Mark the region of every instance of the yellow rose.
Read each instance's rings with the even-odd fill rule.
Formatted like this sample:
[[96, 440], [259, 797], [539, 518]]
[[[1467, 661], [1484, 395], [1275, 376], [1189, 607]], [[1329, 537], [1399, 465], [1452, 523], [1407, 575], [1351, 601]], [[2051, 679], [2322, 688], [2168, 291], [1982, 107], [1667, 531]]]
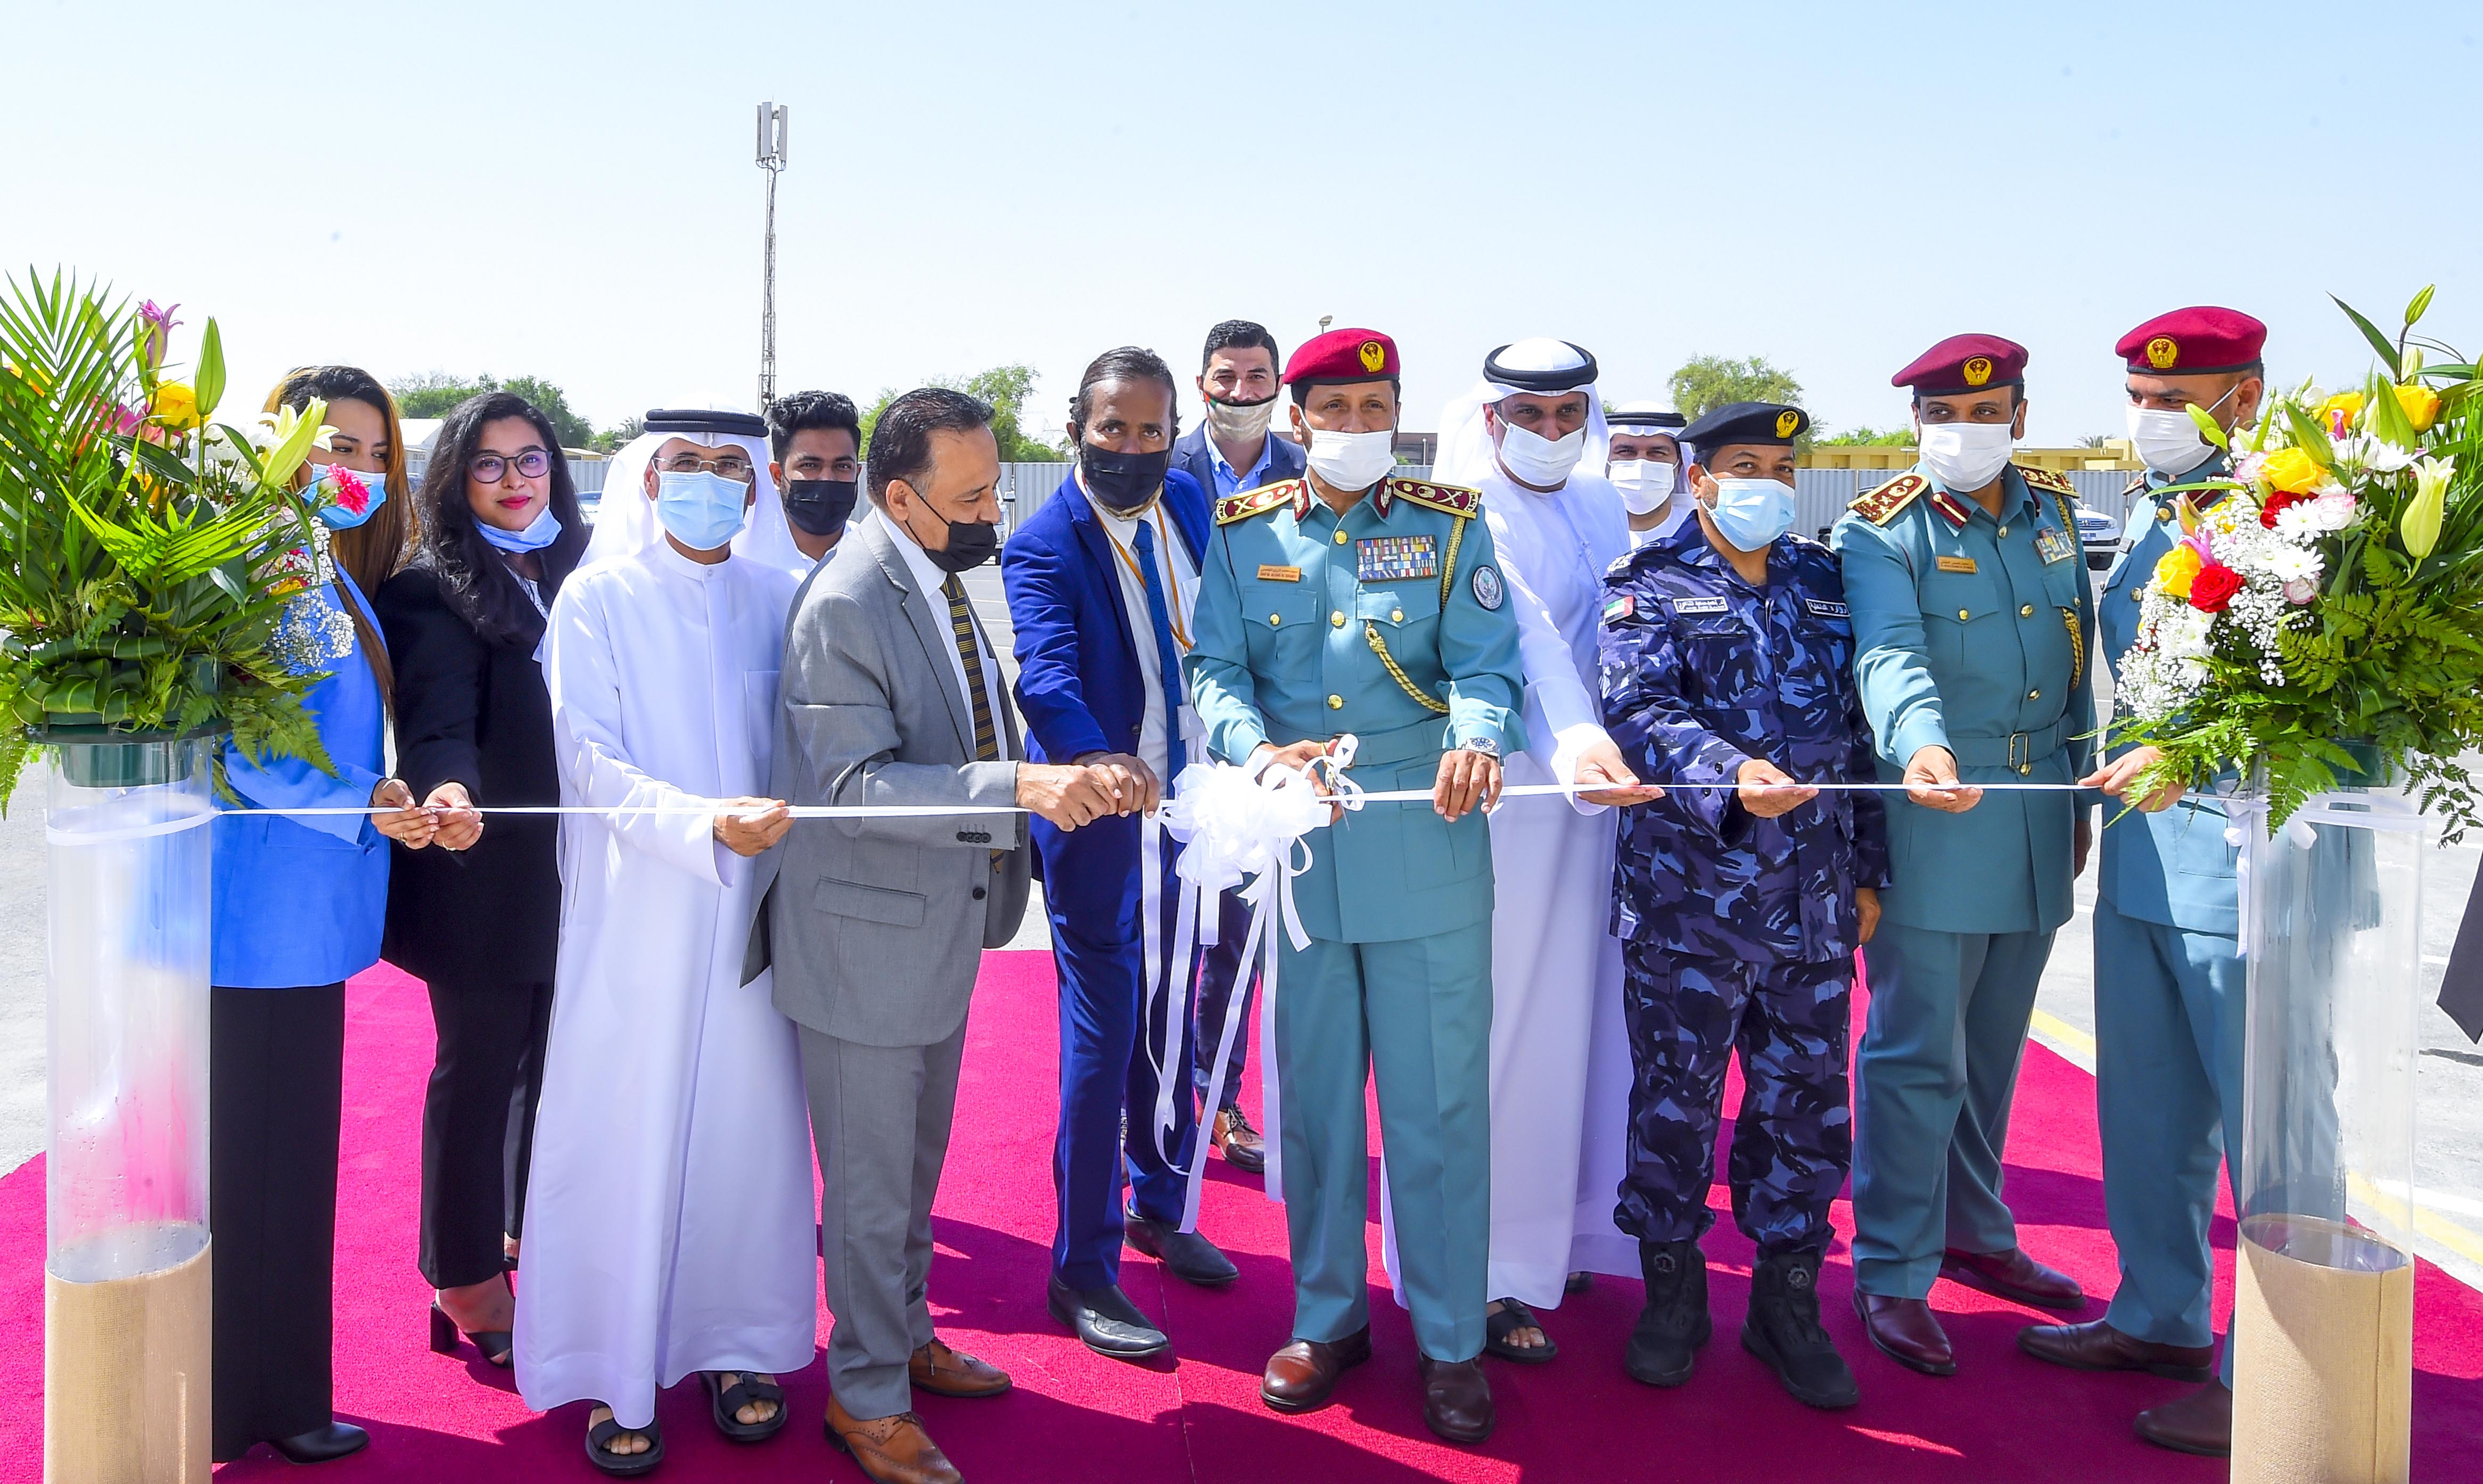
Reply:
[[2284, 448], [2269, 453], [2264, 459], [2259, 477], [2274, 490], [2293, 493], [2307, 492], [2322, 480], [2324, 471], [2306, 452], [2297, 448]]
[[2186, 600], [2193, 581], [2203, 567], [2203, 562], [2195, 548], [2183, 543], [2173, 547], [2155, 566], [2154, 585], [2161, 595]]
[[2418, 434], [2429, 431], [2437, 419], [2441, 407], [2441, 397], [2421, 384], [2407, 384], [2394, 386], [2396, 397], [2415, 432]]
[[2364, 394], [2355, 391], [2333, 394], [2318, 406], [2313, 419], [2321, 428], [2333, 430], [2331, 415], [2341, 411], [2345, 423], [2350, 426], [2359, 416], [2365, 402]]
[[176, 432], [184, 432], [197, 428], [200, 421], [194, 388], [182, 383], [165, 383], [158, 386], [149, 411], [149, 420]]

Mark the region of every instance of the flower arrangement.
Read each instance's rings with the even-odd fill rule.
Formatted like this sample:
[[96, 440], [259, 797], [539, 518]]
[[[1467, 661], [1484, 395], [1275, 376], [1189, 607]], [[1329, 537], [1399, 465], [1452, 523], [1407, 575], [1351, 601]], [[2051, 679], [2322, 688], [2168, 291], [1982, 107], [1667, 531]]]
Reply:
[[[2229, 473], [2175, 489], [2182, 535], [2143, 592], [2138, 637], [2123, 659], [2113, 739], [2162, 749], [2132, 796], [2173, 782], [2201, 787], [2229, 768], [2265, 778], [2272, 824], [2376, 756], [2422, 790], [2423, 805], [2444, 810], [2451, 839], [2483, 821], [2473, 782], [2458, 757], [2483, 742], [2483, 386], [2474, 365], [2449, 347], [2413, 334], [2433, 295], [2427, 287], [2411, 302], [2394, 339], [2338, 300], [2382, 359], [2361, 386], [2333, 394], [2308, 383], [2269, 400], [2256, 423], [2227, 436], [2201, 408], [2189, 410], [2206, 437], [2229, 454]], [[2451, 358], [2428, 365], [2426, 350]]]
[[0, 301], [0, 808], [33, 747], [46, 741], [189, 734], [227, 728], [244, 756], [293, 755], [331, 767], [302, 695], [353, 644], [351, 623], [327, 596], [334, 575], [318, 508], [369, 496], [348, 473], [296, 490], [295, 475], [326, 436], [320, 403], [259, 417], [241, 427], [214, 421], [226, 374], [217, 324], [206, 321], [189, 381], [167, 375], [174, 308], [129, 305], [58, 275], [21, 284], [13, 278]]

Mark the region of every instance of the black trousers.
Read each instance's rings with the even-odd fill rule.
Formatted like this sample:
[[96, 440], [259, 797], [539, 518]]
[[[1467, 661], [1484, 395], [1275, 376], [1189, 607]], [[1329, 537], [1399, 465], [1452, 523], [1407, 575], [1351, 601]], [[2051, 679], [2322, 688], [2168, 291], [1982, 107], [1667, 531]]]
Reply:
[[535, 1113], [540, 1092], [552, 993], [552, 985], [441, 980], [428, 985], [437, 1037], [436, 1064], [425, 1094], [419, 1268], [434, 1288], [457, 1287], [481, 1283], [504, 1271], [503, 1235], [520, 1235]]
[[219, 1462], [238, 1458], [255, 1444], [309, 1431], [332, 1421], [334, 1261], [344, 1033], [344, 987], [339, 985], [275, 990], [211, 989], [209, 1126], [212, 1334], [212, 1455]]

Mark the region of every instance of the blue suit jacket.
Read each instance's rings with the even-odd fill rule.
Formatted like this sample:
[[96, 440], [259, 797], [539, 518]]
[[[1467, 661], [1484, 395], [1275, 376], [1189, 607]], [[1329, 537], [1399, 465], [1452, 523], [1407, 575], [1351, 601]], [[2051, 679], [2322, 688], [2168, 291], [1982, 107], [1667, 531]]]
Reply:
[[[366, 815], [227, 816], [213, 825], [211, 983], [226, 988], [274, 989], [321, 986], [344, 980], [378, 962], [389, 874], [389, 848]], [[227, 741], [225, 761], [230, 789], [248, 804], [262, 808], [363, 808], [384, 776], [384, 710], [376, 680], [358, 642], [302, 698], [339, 774], [333, 777], [302, 759], [273, 757], [254, 765]], [[323, 595], [331, 604], [340, 589], [377, 630], [377, 621], [362, 594], [339, 569], [335, 588]]]
[[[1136, 645], [1153, 642], [1146, 614], [1127, 612], [1108, 535], [1074, 480], [1017, 529], [1002, 551], [1001, 568], [1020, 672], [1015, 691], [1032, 760], [1061, 762], [1098, 751], [1135, 753], [1146, 704]], [[1073, 832], [1062, 832], [1038, 817], [1029, 822], [1049, 902], [1064, 912], [1135, 913], [1136, 899], [1129, 888], [1139, 861], [1135, 816], [1104, 820]], [[1162, 504], [1194, 567], [1202, 567], [1210, 530], [1208, 498], [1199, 485], [1176, 466], [1166, 476]], [[1175, 719], [1183, 682], [1174, 675], [1166, 719]]]
[[[1213, 458], [1206, 429], [1202, 425], [1182, 436], [1174, 444], [1172, 467], [1188, 474], [1202, 489], [1211, 507], [1215, 496]], [[1261, 484], [1271, 484], [1302, 476], [1306, 465], [1306, 452], [1289, 437], [1275, 433], [1271, 424], [1269, 464]], [[1238, 471], [1247, 476], [1247, 469]]]

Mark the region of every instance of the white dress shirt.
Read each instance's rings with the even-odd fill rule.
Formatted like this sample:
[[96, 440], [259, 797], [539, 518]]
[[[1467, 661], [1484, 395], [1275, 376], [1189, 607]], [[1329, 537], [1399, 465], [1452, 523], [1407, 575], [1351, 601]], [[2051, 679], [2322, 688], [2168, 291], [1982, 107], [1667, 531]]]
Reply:
[[[1179, 532], [1164, 514], [1161, 499], [1134, 518], [1117, 515], [1088, 495], [1089, 504], [1116, 552], [1114, 564], [1131, 630], [1131, 642], [1140, 669], [1145, 704], [1137, 755], [1170, 787], [1164, 683], [1135, 543], [1136, 529], [1142, 520], [1153, 528], [1160, 579], [1164, 583], [1167, 614], [1177, 653], [1186, 655], [1192, 644], [1191, 621], [1198, 588], [1198, 570]], [[1186, 681], [1178, 675], [1171, 678], [1182, 735], [1188, 758], [1204, 762], [1203, 727], [1189, 704]], [[1078, 489], [1085, 495], [1081, 477]]]
[[[966, 702], [969, 718], [974, 712], [962, 654], [956, 644], [948, 596], [943, 588], [949, 575], [937, 567], [902, 524], [893, 519], [886, 522], [909, 571], [928, 604], [936, 624], [948, 641], [946, 649], [951, 665], [958, 697]], [[980, 652], [981, 667], [997, 742], [1002, 759], [1008, 758], [1009, 743], [1002, 709], [1006, 702], [999, 654], [977, 614], [974, 616], [971, 596], [967, 603]]]

